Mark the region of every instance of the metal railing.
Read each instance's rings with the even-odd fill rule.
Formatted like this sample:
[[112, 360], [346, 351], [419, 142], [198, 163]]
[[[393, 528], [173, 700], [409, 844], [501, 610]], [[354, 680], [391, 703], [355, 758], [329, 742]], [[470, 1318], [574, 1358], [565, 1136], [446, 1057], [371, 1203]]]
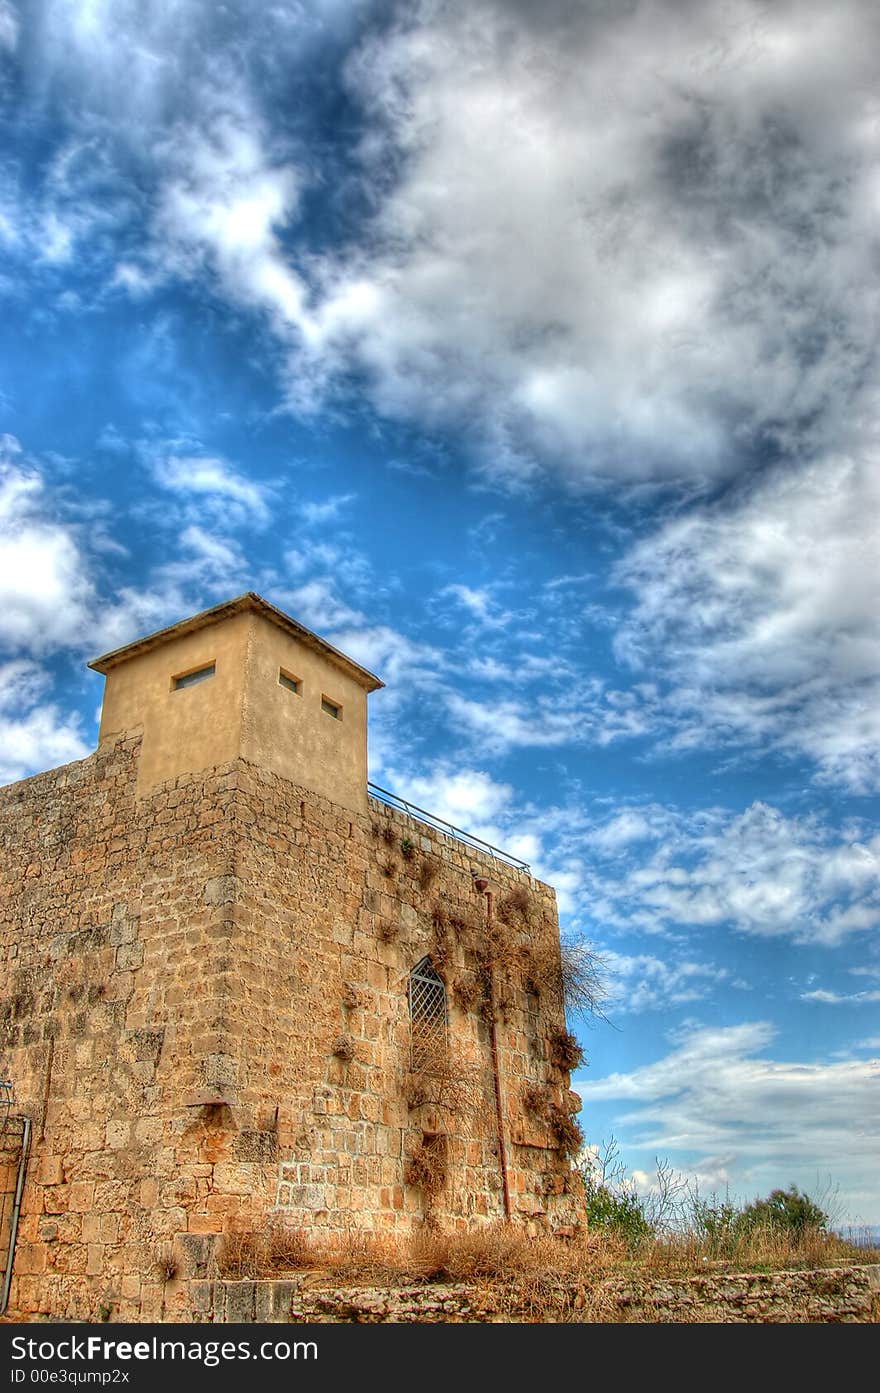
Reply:
[[462, 842], [481, 852], [487, 853], [513, 867], [531, 874], [531, 868], [529, 863], [514, 857], [506, 852], [421, 808], [373, 783], [368, 782], [368, 792], [376, 801], [406, 813], [413, 818]]

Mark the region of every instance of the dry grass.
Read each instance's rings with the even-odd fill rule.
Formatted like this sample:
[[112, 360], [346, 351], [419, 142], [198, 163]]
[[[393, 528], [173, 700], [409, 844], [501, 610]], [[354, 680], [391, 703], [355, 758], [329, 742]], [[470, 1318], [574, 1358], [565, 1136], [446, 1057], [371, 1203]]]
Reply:
[[[483, 1292], [487, 1305], [498, 1315], [521, 1321], [649, 1322], [662, 1317], [643, 1301], [637, 1311], [620, 1303], [613, 1283], [761, 1270], [815, 1269], [880, 1261], [880, 1251], [857, 1248], [836, 1237], [815, 1231], [796, 1241], [782, 1241], [779, 1235], [755, 1234], [739, 1253], [722, 1263], [692, 1236], [644, 1242], [634, 1250], [617, 1234], [584, 1230], [571, 1239], [527, 1235], [521, 1228], [497, 1222], [464, 1234], [445, 1234], [432, 1224], [409, 1240], [352, 1232], [310, 1239], [298, 1231], [275, 1226], [263, 1234], [225, 1234], [217, 1267], [220, 1276], [257, 1278], [307, 1270], [317, 1282], [335, 1286], [395, 1287], [420, 1282], [467, 1282]], [[438, 1157], [412, 1156], [420, 1187], [431, 1190], [428, 1202], [442, 1185]], [[700, 1320], [698, 1306], [691, 1317]], [[684, 1309], [677, 1319], [689, 1319]]]

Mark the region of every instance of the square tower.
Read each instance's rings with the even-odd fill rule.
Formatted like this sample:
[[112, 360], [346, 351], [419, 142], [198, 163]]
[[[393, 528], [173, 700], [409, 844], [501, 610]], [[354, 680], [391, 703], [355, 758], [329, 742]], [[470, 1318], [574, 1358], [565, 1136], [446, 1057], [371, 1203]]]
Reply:
[[142, 729], [143, 735], [137, 790], [142, 796], [170, 780], [242, 758], [293, 781], [354, 812], [367, 810], [367, 695], [384, 685], [377, 677], [252, 591], [102, 656], [88, 665], [107, 677], [99, 739], [101, 745], [111, 744], [121, 733]]

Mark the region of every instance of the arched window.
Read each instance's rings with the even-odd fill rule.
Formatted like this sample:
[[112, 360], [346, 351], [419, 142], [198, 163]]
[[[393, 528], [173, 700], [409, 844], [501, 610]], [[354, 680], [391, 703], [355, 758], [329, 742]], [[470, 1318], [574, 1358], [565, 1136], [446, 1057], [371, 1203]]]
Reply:
[[445, 985], [433, 966], [430, 957], [425, 956], [413, 969], [409, 978], [409, 1002], [411, 1026], [411, 1066], [413, 1070], [421, 1070], [445, 1051], [447, 1031], [447, 1005]]

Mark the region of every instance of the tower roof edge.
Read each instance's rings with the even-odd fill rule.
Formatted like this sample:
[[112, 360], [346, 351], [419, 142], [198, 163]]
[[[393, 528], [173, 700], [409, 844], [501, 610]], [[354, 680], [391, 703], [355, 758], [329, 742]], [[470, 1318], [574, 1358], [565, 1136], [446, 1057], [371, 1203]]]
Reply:
[[203, 611], [131, 642], [90, 661], [87, 667], [105, 675], [121, 664], [148, 652], [171, 640], [224, 621], [245, 611], [258, 614], [326, 658], [344, 671], [369, 693], [386, 685], [377, 676], [256, 593], [249, 591], [233, 599]]

